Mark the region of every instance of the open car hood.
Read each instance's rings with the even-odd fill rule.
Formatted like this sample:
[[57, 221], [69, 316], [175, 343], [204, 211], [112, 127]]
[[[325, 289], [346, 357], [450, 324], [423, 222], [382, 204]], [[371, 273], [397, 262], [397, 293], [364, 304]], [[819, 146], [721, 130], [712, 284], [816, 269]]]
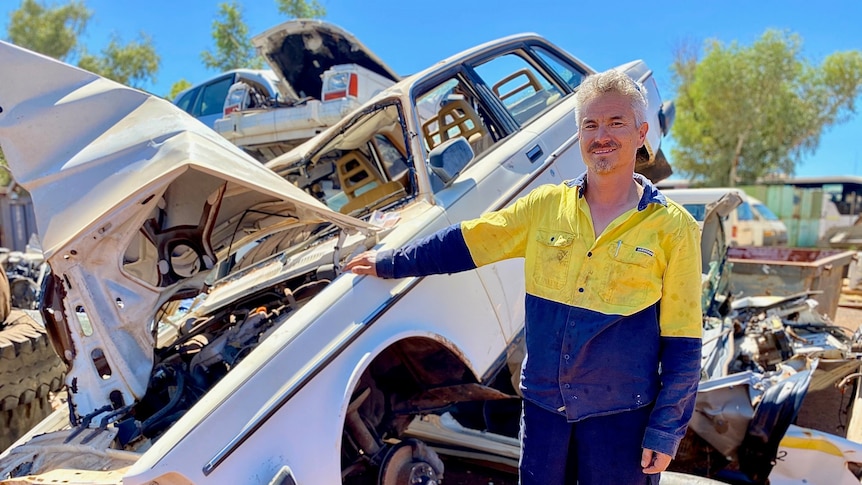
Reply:
[[81, 416], [108, 405], [118, 408], [144, 395], [153, 362], [153, 315], [165, 301], [198, 293], [215, 265], [245, 244], [279, 230], [309, 231], [323, 224], [334, 224], [351, 233], [375, 231], [368, 223], [333, 211], [262, 165], [169, 102], [18, 47], [0, 41], [0, 93], [0, 144], [15, 180], [32, 194], [41, 246], [53, 272], [43, 311], [52, 341], [69, 367], [70, 396]]
[[398, 81], [400, 77], [389, 67], [351, 34], [332, 24], [317, 20], [292, 20], [270, 29], [252, 38], [252, 43], [282, 80], [277, 87], [285, 99], [297, 100], [306, 96], [319, 96], [322, 91], [322, 74], [331, 67], [344, 64], [356, 64], [394, 81]]

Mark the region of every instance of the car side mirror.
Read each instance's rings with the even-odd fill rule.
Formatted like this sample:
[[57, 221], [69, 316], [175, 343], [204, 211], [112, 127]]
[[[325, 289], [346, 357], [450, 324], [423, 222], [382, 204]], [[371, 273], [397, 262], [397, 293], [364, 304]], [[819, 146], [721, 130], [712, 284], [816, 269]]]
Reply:
[[447, 184], [457, 177], [460, 173], [474, 158], [474, 152], [468, 141], [461, 136], [448, 140], [433, 149], [429, 155], [429, 162], [432, 172], [441, 179], [444, 184]]

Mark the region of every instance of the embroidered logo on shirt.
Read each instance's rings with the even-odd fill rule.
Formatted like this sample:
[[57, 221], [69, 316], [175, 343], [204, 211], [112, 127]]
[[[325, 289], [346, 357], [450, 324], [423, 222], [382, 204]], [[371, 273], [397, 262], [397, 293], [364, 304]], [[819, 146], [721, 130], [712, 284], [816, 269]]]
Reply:
[[640, 252], [648, 255], [652, 257], [653, 255], [654, 257], [654, 252], [646, 248], [640, 247], [636, 247], [635, 250], [636, 252]]

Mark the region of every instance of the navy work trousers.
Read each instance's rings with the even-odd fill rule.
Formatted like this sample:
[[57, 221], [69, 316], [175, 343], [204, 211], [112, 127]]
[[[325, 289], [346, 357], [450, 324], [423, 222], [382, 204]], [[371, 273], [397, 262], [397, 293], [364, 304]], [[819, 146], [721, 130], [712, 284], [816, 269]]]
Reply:
[[641, 471], [642, 442], [652, 406], [605, 416], [595, 417], [572, 423], [568, 422], [565, 416], [544, 409], [524, 400], [521, 421], [521, 458], [519, 468], [521, 485], [636, 485], [658, 484], [659, 475], [646, 475]]

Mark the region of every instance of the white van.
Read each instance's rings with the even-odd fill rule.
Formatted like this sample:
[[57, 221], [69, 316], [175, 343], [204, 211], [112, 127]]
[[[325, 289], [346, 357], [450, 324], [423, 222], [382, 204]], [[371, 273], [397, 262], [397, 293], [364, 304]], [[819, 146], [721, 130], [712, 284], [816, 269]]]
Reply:
[[776, 216], [760, 201], [746, 194], [741, 189], [733, 188], [698, 188], [694, 189], [660, 189], [667, 197], [681, 204], [701, 223], [706, 212], [706, 206], [728, 192], [737, 192], [744, 202], [729, 214], [727, 225], [729, 232], [730, 244], [736, 246], [763, 246], [786, 245], [788, 241], [787, 229], [784, 223]]

